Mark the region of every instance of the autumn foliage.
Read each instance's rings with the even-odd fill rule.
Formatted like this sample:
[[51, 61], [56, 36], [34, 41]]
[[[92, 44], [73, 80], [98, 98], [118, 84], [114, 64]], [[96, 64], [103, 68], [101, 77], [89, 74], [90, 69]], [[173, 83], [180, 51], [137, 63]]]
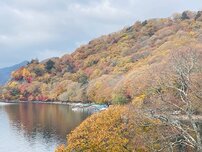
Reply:
[[12, 78], [17, 81], [24, 80], [29, 83], [31, 83], [32, 77], [30, 71], [29, 73], [29, 69], [28, 71], [25, 67], [23, 67], [18, 70], [12, 73]]
[[101, 152], [106, 151], [119, 152], [130, 151], [129, 140], [128, 138], [129, 134], [128, 125], [126, 118], [124, 118], [124, 114], [125, 108], [118, 106], [119, 107], [114, 107], [110, 108], [107, 110], [97, 114], [91, 116], [86, 120], [68, 136], [68, 142], [67, 140], [68, 145], [66, 148], [62, 147], [64, 148], [59, 147], [56, 151], [57, 152], [62, 152], [62, 149], [64, 152], [69, 151], [94, 151]]
[[13, 72], [11, 80], [3, 88], [4, 91], [1, 94], [1, 98], [8, 99], [53, 101], [76, 102], [91, 102], [115, 104], [124, 104], [132, 101], [141, 94], [148, 95], [148, 87], [153, 85], [151, 73], [161, 74], [158, 69], [164, 69], [165, 65], [169, 62], [169, 56], [174, 52], [191, 47], [198, 51], [202, 49], [201, 39], [202, 32], [200, 29], [202, 26], [201, 12], [194, 13], [196, 12], [185, 11], [184, 13], [175, 15], [169, 18], [147, 20], [142, 22], [138, 21], [132, 26], [122, 29], [121, 31], [100, 37], [91, 41], [86, 45], [84, 45], [75, 50], [72, 54], [64, 56], [60, 58], [51, 58], [40, 62], [37, 60], [32, 60], [28, 65]]
[[166, 130], [163, 135], [169, 135], [172, 131], [169, 127], [165, 126], [162, 127], [162, 123], [156, 119], [151, 119], [147, 118], [140, 113], [134, 109], [133, 104], [128, 106], [113, 106], [108, 109], [107, 110], [93, 115], [88, 118], [79, 126], [67, 136], [67, 148], [63, 145], [58, 147], [55, 152], [74, 152], [72, 151], [92, 152], [96, 151], [97, 152], [130, 152], [134, 151], [141, 152], [151, 152], [160, 150], [164, 146], [163, 137], [159, 136], [162, 130]]
[[[170, 151], [168, 143], [175, 143], [171, 150], [175, 151], [181, 148], [178, 141], [183, 141], [181, 137], [182, 132], [162, 121], [161, 120], [165, 117], [155, 118], [155, 111], [166, 112], [170, 110], [158, 93], [165, 95], [165, 99], [181, 108], [183, 108], [175, 103], [179, 97], [179, 93], [161, 86], [159, 87], [161, 77], [172, 75], [172, 70], [165, 75], [165, 72], [170, 65], [173, 54], [178, 53], [186, 54], [186, 50], [193, 50], [199, 54], [199, 59], [201, 62], [202, 46], [202, 11], [196, 12], [185, 11], [181, 14], [176, 14], [168, 18], [146, 20], [142, 22], [138, 21], [133, 25], [120, 31], [94, 39], [87, 44], [80, 47], [71, 54], [58, 58], [52, 58], [39, 62], [36, 60], [31, 61], [28, 65], [17, 70], [12, 73], [12, 78], [5, 86], [1, 88], [1, 98], [10, 100], [47, 101], [78, 102], [89, 102], [113, 104], [109, 109], [93, 115], [88, 118], [67, 137], [67, 146], [62, 145], [57, 148], [55, 152], [72, 152], [77, 151], [96, 152], [115, 151], [113, 152], [135, 151], [139, 152]], [[193, 77], [195, 81], [194, 88], [200, 88], [196, 95], [200, 97], [199, 101], [201, 101], [201, 75], [194, 73]], [[195, 101], [193, 108], [197, 109], [195, 113], [201, 113], [201, 108], [200, 104], [195, 104], [196, 100], [191, 99]], [[172, 83], [176, 87], [181, 87], [177, 80], [172, 78], [168, 84]], [[173, 111], [169, 111], [169, 115], [173, 116]], [[171, 139], [170, 135], [174, 135]]]

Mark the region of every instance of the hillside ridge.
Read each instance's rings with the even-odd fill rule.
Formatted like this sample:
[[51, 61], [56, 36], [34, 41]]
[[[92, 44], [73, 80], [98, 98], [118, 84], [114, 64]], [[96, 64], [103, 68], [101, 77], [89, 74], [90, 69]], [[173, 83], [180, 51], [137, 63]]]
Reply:
[[169, 61], [169, 56], [174, 52], [181, 50], [185, 50], [189, 48], [193, 48], [197, 50], [202, 48], [201, 41], [202, 43], [202, 12], [200, 11], [196, 12], [186, 11], [181, 14], [176, 14], [170, 18], [166, 18], [146, 20], [142, 22], [138, 21], [133, 25], [129, 27], [108, 35], [102, 36], [91, 41], [86, 45], [84, 45], [75, 50], [72, 54], [62, 56], [61, 58], [53, 58], [40, 62], [37, 60], [33, 60], [25, 67], [19, 69], [12, 74], [12, 79], [5, 85], [1, 91], [1, 98], [11, 100], [25, 100], [32, 101], [36, 100], [43, 101], [55, 101], [78, 102], [116, 103], [123, 103], [132, 101], [138, 96], [146, 94], [148, 86], [152, 85], [151, 77], [151, 73], [155, 73], [157, 75]]

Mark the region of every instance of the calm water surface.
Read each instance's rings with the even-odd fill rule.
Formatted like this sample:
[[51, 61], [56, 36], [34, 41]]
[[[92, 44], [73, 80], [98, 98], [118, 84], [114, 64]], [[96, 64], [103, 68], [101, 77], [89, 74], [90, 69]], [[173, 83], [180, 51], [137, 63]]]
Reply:
[[23, 103], [15, 104], [8, 104], [0, 103], [0, 152], [53, 152], [57, 145], [66, 143], [66, 135], [81, 123], [84, 119], [90, 115], [89, 113], [85, 112], [76, 112], [72, 111], [70, 107], [66, 105], [42, 104]]

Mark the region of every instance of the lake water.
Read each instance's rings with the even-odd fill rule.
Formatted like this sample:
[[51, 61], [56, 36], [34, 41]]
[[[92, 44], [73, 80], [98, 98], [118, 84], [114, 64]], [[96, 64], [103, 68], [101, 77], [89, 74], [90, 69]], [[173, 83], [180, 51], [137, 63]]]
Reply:
[[86, 118], [91, 114], [84, 112], [76, 112], [72, 111], [70, 107], [66, 105], [44, 104], [25, 103], [13, 104], [8, 104], [0, 103], [0, 152], [53, 152], [58, 145], [66, 143], [66, 135], [72, 131], [76, 127]]

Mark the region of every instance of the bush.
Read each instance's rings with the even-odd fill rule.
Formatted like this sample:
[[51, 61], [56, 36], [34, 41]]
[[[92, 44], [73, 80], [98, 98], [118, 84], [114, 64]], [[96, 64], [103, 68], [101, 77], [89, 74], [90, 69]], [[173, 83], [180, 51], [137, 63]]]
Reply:
[[43, 68], [37, 67], [33, 69], [34, 73], [38, 76], [42, 76], [45, 72]]
[[142, 26], [144, 26], [148, 24], [148, 21], [146, 20], [142, 22]]
[[16, 96], [20, 94], [20, 90], [17, 88], [12, 88], [10, 91], [11, 96]]
[[128, 98], [122, 93], [115, 93], [117, 94], [113, 94], [112, 97], [112, 104], [116, 104], [121, 105], [126, 104], [128, 102]]
[[78, 82], [82, 84], [84, 84], [88, 83], [88, 77], [84, 74], [82, 75], [78, 78]]
[[187, 12], [183, 12], [181, 18], [182, 20], [189, 19], [189, 15], [188, 17]]
[[64, 102], [65, 102], [69, 101], [70, 95], [70, 93], [69, 95], [67, 91], [63, 93], [58, 96], [58, 100]]
[[54, 68], [55, 63], [51, 60], [48, 60], [46, 63], [45, 67], [47, 71], [53, 70], [51, 69]]

